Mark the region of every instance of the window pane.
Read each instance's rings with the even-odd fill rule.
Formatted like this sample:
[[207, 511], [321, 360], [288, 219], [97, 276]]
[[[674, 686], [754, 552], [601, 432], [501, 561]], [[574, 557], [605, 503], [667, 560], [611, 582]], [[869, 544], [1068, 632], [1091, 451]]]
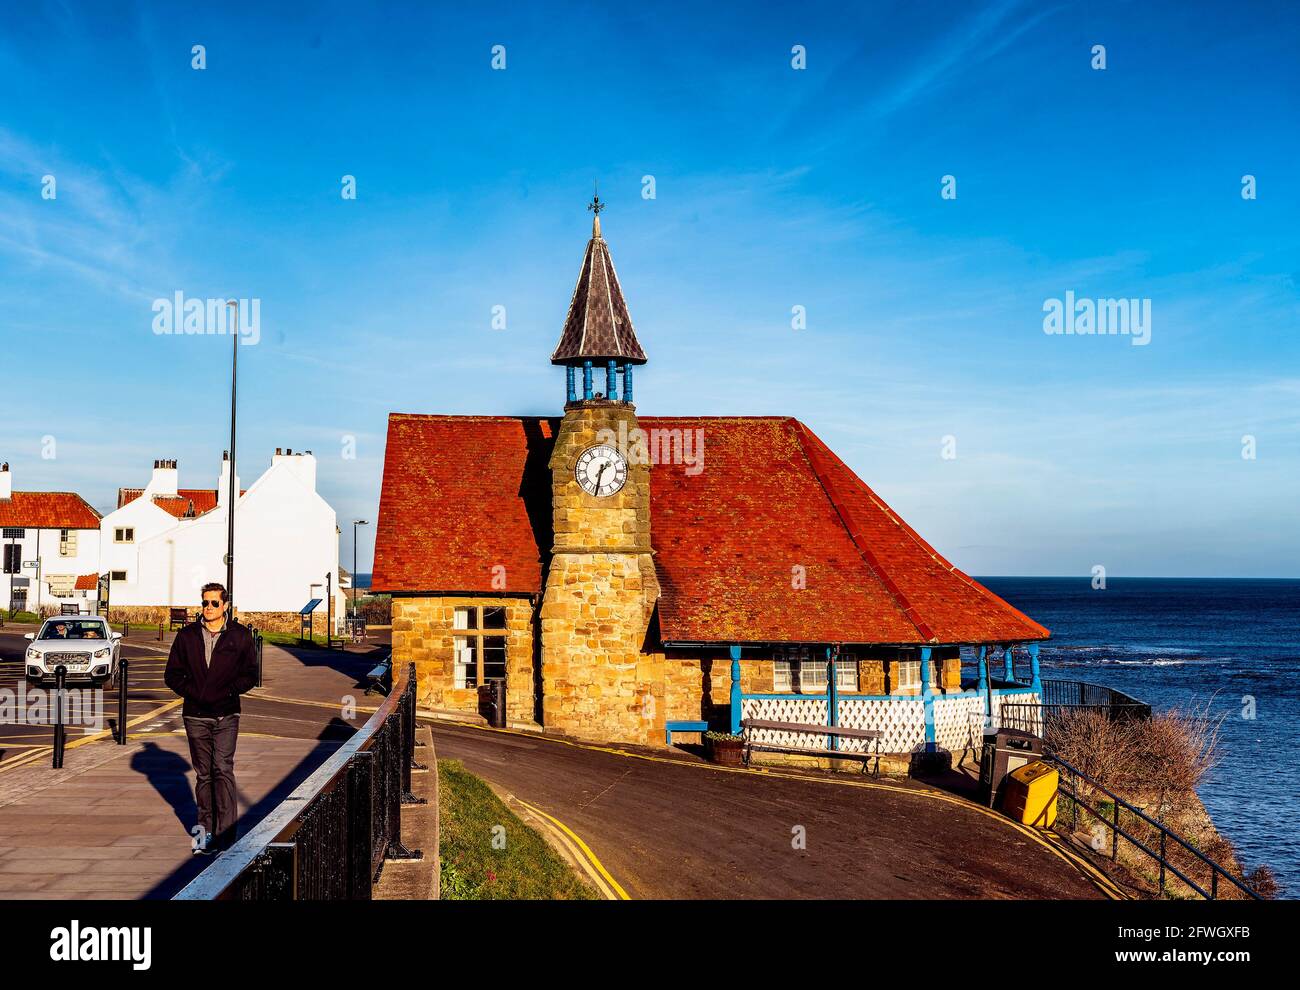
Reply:
[[483, 675], [485, 680], [506, 679], [506, 642], [505, 637], [483, 637]]
[[502, 630], [506, 628], [506, 611], [505, 607], [484, 607], [483, 612], [483, 629], [500, 629]]
[[774, 661], [774, 670], [773, 679], [775, 692], [788, 692], [792, 691], [791, 682], [791, 661], [782, 653], [778, 653]]
[[898, 672], [898, 688], [920, 688], [920, 661], [898, 661], [895, 665]]
[[453, 628], [461, 630], [474, 628], [474, 614], [476, 609], [469, 607], [456, 607], [454, 614], [454, 619]]
[[453, 641], [455, 656], [455, 688], [472, 688], [477, 686], [477, 639], [473, 637], [455, 637]]
[[858, 668], [856, 659], [851, 657], [838, 659], [836, 666], [836, 674], [837, 690], [847, 692], [856, 692], [858, 688]]
[[802, 692], [824, 692], [827, 686], [827, 664], [825, 660], [811, 657], [807, 648], [801, 651], [800, 668], [800, 686]]

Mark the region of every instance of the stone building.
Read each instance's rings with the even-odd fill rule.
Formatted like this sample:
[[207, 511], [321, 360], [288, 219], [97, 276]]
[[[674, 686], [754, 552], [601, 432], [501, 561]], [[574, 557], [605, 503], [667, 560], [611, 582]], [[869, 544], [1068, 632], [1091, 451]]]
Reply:
[[[735, 731], [742, 717], [882, 729], [887, 753], [966, 746], [1006, 697], [1027, 702], [1040, 692], [1036, 644], [1050, 633], [949, 563], [920, 537], [805, 426], [791, 417], [640, 417], [633, 401], [633, 368], [646, 363], [600, 224], [600, 202], [553, 363], [566, 368], [567, 394], [561, 418], [392, 414], [389, 421], [372, 588], [393, 593], [393, 660], [416, 663], [420, 707], [473, 714], [479, 707], [478, 686], [504, 679], [510, 723], [582, 739], [652, 745], [695, 740], [704, 728]], [[965, 648], [976, 673], [963, 683], [961, 649]], [[1016, 679], [1015, 651], [1028, 660], [1029, 676]]]

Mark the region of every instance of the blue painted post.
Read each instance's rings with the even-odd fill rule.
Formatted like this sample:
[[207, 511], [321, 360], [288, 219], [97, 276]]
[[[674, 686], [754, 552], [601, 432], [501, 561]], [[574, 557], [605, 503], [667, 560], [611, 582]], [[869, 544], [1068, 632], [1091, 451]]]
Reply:
[[1031, 689], [1039, 695], [1039, 702], [1042, 703], [1042, 686], [1040, 673], [1039, 654], [1039, 644], [1035, 643], [1030, 643], [1028, 647], [1031, 669]]
[[566, 385], [567, 387], [566, 400], [569, 404], [577, 401], [576, 388], [576, 368], [570, 365], [566, 367]]
[[611, 359], [607, 365], [607, 380], [606, 397], [611, 400], [616, 400], [617, 384], [617, 369], [616, 362]]
[[590, 400], [593, 396], [593, 363], [589, 360], [584, 362], [583, 369], [583, 396], [585, 400]]
[[922, 647], [920, 651], [921, 663], [921, 689], [924, 706], [925, 738], [927, 751], [933, 751], [936, 746], [936, 733], [934, 713], [934, 696], [931, 690], [931, 677], [930, 668], [932, 649], [928, 647]]
[[985, 719], [987, 725], [991, 715], [991, 710], [988, 693], [988, 678], [987, 647], [981, 645], [977, 648], [978, 668], [978, 691], [984, 701]]
[[1006, 646], [1004, 652], [1004, 679], [1013, 685], [1015, 681], [1013, 651], [1013, 646]]
[[740, 659], [741, 647], [733, 644], [730, 648], [731, 666], [731, 687], [730, 692], [731, 714], [731, 731], [733, 735], [739, 735], [741, 728], [742, 704]]
[[[826, 652], [828, 667], [828, 727], [835, 727], [838, 723], [838, 706], [836, 661], [838, 651], [833, 647], [827, 647]], [[828, 737], [829, 749], [838, 750], [838, 737], [833, 735]]]
[[623, 401], [629, 403], [633, 403], [633, 366], [629, 363], [624, 365]]

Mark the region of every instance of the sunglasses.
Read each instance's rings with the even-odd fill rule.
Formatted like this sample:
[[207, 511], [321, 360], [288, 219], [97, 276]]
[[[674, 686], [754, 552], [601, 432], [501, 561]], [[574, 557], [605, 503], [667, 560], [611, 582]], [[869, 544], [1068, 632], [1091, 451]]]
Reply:
[[203, 600], [202, 605], [206, 608], [219, 608], [222, 603], [220, 600]]

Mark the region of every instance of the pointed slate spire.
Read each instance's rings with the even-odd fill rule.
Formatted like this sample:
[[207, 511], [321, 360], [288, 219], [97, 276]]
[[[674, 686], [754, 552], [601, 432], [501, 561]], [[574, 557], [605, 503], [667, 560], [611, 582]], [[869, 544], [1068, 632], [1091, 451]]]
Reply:
[[601, 235], [599, 213], [606, 207], [596, 195], [588, 208], [594, 212], [592, 236], [588, 244], [559, 342], [551, 358], [553, 364], [577, 367], [589, 361], [598, 367], [612, 360], [620, 364], [645, 364], [647, 358], [638, 341], [606, 242]]

